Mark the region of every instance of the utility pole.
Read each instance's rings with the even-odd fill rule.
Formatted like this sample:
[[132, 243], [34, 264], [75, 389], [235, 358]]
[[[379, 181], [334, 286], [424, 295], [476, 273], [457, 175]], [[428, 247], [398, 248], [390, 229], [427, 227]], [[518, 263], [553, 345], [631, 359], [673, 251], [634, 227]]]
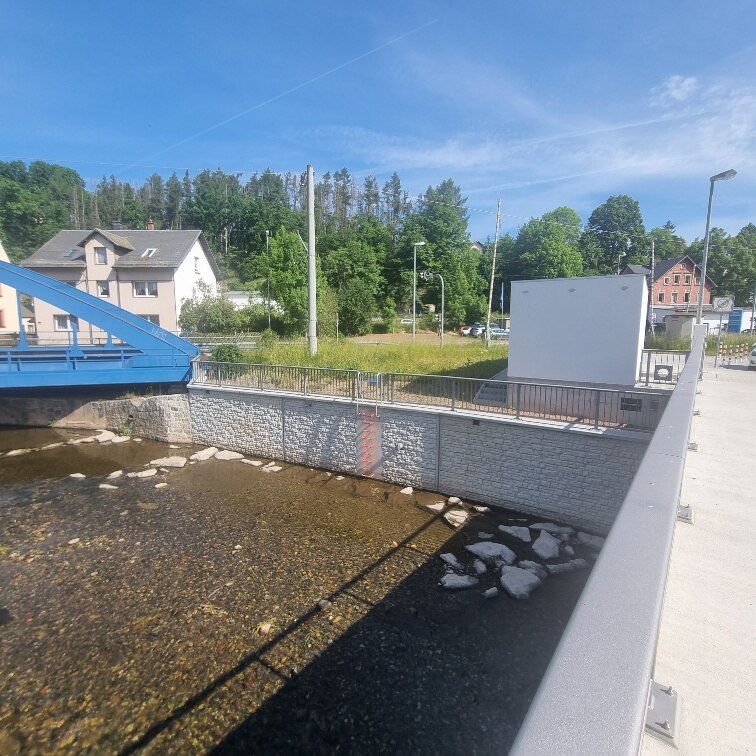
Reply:
[[268, 330], [271, 330], [271, 315], [270, 292], [270, 269], [269, 246], [270, 231], [265, 229], [266, 241], [266, 258], [267, 280], [267, 308]]
[[315, 232], [314, 199], [314, 173], [312, 165], [307, 165], [308, 236], [308, 343], [310, 356], [315, 356], [317, 352], [317, 314], [316, 305], [317, 301], [316, 284]]
[[498, 238], [499, 236], [500, 222], [501, 198], [499, 198], [497, 206], [496, 228], [493, 252], [489, 291], [485, 337], [486, 347], [490, 347], [490, 323], [492, 303], [495, 267]]
[[655, 263], [655, 241], [652, 240], [651, 258], [650, 279], [651, 285], [649, 297], [649, 305], [650, 317], [649, 315], [651, 333], [655, 336], [654, 309], [654, 285]]

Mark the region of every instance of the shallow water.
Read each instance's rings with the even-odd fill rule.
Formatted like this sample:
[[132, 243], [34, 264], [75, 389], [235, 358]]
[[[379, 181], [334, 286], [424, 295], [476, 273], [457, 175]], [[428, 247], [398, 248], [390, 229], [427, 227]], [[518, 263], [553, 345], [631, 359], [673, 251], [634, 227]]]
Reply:
[[[275, 474], [238, 462], [211, 460], [143, 480], [118, 478], [116, 491], [98, 488], [113, 469], [137, 470], [156, 457], [190, 454], [196, 447], [132, 441], [121, 445], [77, 444], [0, 459], [0, 643], [0, 752], [187, 753], [204, 752], [501, 753], [509, 747], [588, 574], [578, 573], [550, 579], [527, 602], [481, 598], [481, 591], [496, 583], [494, 574], [484, 575], [478, 588], [451, 594], [436, 586], [445, 569], [437, 553], [450, 550], [466, 561], [464, 545], [521, 515], [504, 511], [476, 515], [458, 532], [423, 506], [442, 498], [428, 491], [405, 497], [392, 485], [288, 465]], [[40, 430], [0, 430], [0, 449], [33, 448], [85, 433]], [[533, 556], [528, 546], [499, 538], [525, 558]], [[83, 481], [67, 477], [72, 471], [87, 475]]]

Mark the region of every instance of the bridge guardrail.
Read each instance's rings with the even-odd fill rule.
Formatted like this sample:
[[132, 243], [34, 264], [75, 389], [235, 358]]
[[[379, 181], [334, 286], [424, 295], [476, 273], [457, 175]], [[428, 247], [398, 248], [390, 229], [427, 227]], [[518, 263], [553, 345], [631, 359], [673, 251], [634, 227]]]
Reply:
[[430, 406], [456, 411], [483, 412], [520, 419], [543, 419], [582, 424], [598, 428], [623, 428], [648, 431], [655, 428], [669, 397], [663, 393], [638, 389], [625, 390], [563, 385], [415, 374], [389, 373], [340, 369], [241, 363], [226, 363], [194, 360], [192, 383], [199, 385], [217, 385], [264, 391], [281, 391], [346, 399], [357, 402]]
[[517, 756], [537, 754], [638, 754], [642, 738], [666, 586], [667, 575], [698, 379], [704, 355], [705, 328], [697, 326], [692, 351], [592, 572], [531, 705], [511, 752]]
[[647, 386], [651, 384], [672, 384], [676, 383], [687, 361], [690, 351], [684, 350], [666, 350], [644, 349], [639, 367], [638, 382]]

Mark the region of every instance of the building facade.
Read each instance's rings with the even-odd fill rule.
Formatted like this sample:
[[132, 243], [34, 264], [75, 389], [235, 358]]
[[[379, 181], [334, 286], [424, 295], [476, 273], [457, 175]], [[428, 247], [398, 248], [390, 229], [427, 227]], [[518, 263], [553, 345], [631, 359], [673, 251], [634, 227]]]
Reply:
[[[148, 226], [146, 230], [62, 230], [20, 265], [68, 284], [120, 307], [170, 331], [178, 331], [181, 305], [184, 300], [206, 294], [215, 296], [217, 289], [218, 267], [201, 231], [156, 230]], [[82, 336], [99, 334], [97, 329], [40, 300], [35, 300], [34, 308], [37, 334], [41, 340], [59, 340], [76, 328]]]
[[[15, 334], [19, 333], [19, 313], [16, 294], [16, 290], [11, 288], [0, 282], [0, 336]], [[0, 241], [0, 260], [6, 262], [10, 262], [9, 258]]]
[[[641, 273], [646, 275], [649, 286], [650, 299], [654, 306], [669, 306], [674, 307], [687, 306], [697, 306], [700, 289], [700, 267], [687, 254], [678, 258], [667, 259], [658, 261], [654, 267], [654, 280], [651, 282], [651, 272], [649, 268], [638, 265], [627, 265], [621, 273], [626, 274], [636, 274]], [[717, 287], [710, 278], [706, 276], [703, 305], [711, 304], [712, 291]]]

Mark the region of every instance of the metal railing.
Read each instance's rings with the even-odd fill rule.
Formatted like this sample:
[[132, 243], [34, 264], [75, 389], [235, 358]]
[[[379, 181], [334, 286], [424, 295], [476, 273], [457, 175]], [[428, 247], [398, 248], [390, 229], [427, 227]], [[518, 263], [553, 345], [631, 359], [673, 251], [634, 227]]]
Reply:
[[663, 384], [672, 385], [676, 383], [685, 366], [690, 352], [682, 350], [666, 350], [644, 349], [639, 368], [638, 382], [647, 386], [651, 384]]
[[262, 391], [288, 392], [345, 399], [358, 403], [394, 404], [437, 407], [449, 410], [482, 412], [521, 419], [542, 419], [607, 428], [624, 428], [648, 431], [655, 428], [669, 397], [661, 392], [634, 389], [626, 390], [563, 385], [414, 374], [388, 373], [353, 370], [241, 363], [225, 363], [196, 360], [193, 364], [192, 384], [223, 386]]
[[705, 329], [697, 325], [691, 353], [610, 532], [574, 612], [547, 669], [510, 753], [524, 756], [535, 754], [639, 754], [654, 664], [667, 575], [700, 367], [703, 361]]

